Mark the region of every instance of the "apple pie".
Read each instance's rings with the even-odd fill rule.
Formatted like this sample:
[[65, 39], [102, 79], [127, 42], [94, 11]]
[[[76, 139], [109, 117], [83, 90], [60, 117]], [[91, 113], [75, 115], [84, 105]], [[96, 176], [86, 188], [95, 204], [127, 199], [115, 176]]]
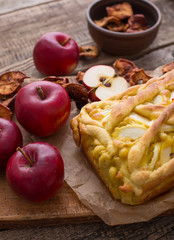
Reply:
[[170, 189], [174, 186], [174, 69], [158, 78], [151, 78], [146, 84], [132, 86], [122, 93], [121, 93], [102, 101], [90, 103], [84, 106], [78, 116], [71, 120], [71, 127], [73, 131], [73, 136], [77, 146], [81, 145], [82, 149], [98, 175], [110, 191], [114, 199], [119, 199], [124, 203], [134, 205], [146, 202]]

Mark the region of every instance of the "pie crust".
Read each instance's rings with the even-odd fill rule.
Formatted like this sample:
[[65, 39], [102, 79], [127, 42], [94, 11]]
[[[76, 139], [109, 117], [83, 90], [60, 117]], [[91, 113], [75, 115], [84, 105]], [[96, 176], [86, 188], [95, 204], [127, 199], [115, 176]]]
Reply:
[[156, 78], [151, 78], [146, 84], [132, 86], [124, 92], [116, 95], [106, 100], [90, 103], [84, 106], [78, 116], [71, 120], [71, 127], [73, 131], [73, 136], [77, 146], [81, 147], [97, 174], [107, 187], [111, 193], [114, 199], [119, 199], [124, 203], [134, 205], [146, 202], [170, 189], [174, 186], [174, 103], [174, 69], [160, 77]]

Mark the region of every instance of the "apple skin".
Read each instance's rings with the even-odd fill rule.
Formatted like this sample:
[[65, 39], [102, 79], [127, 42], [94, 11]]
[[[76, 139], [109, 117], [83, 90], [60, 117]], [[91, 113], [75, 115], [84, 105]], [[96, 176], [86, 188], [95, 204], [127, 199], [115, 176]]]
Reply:
[[[79, 59], [79, 48], [75, 40], [68, 35], [64, 33], [60, 32], [49, 32], [45, 34], [37, 41], [37, 42], [33, 50], [33, 58], [35, 66], [40, 73], [47, 75], [53, 75], [57, 76], [66, 75], [72, 72], [76, 67], [78, 63]], [[63, 45], [62, 44], [66, 39], [71, 38], [68, 42]]]
[[13, 121], [2, 118], [0, 118], [0, 170], [4, 170], [6, 166], [7, 162], [11, 155], [15, 152], [17, 147], [21, 147], [23, 143], [23, 140], [21, 132], [17, 125], [13, 122]]
[[98, 98], [95, 93], [96, 89], [95, 87], [93, 90], [92, 88], [89, 92], [89, 99], [93, 102], [97, 101], [101, 101], [102, 100]]
[[8, 183], [11, 188], [17, 195], [26, 199], [33, 202], [41, 202], [52, 198], [55, 194], [61, 187], [64, 181], [64, 163], [60, 153], [58, 149], [54, 146], [50, 144], [42, 142], [34, 142], [36, 143], [31, 143], [27, 145], [22, 148], [23, 152], [34, 162], [31, 167], [27, 160], [20, 151], [16, 151], [10, 158], [7, 165], [6, 170], [6, 178]]
[[[71, 105], [70, 104], [70, 100], [67, 92], [61, 85], [47, 81], [37, 81], [29, 84], [20, 89], [16, 96], [15, 105], [15, 109], [16, 117], [18, 121], [23, 127], [25, 129], [29, 132], [35, 135], [40, 137], [44, 137], [49, 136], [57, 132], [66, 122], [69, 116], [70, 112]], [[39, 85], [42, 89], [46, 99], [42, 99], [36, 89]]]

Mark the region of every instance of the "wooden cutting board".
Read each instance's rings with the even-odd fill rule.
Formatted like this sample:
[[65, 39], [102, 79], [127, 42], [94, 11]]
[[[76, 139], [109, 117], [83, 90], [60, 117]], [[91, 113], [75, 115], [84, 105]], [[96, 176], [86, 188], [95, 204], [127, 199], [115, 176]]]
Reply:
[[0, 177], [0, 229], [9, 228], [23, 227], [30, 226], [45, 226], [62, 224], [73, 223], [81, 223], [95, 221], [100, 221], [99, 217], [95, 216], [93, 212], [83, 205], [78, 199], [76, 195], [70, 187], [65, 182], [62, 187], [53, 198], [44, 202], [40, 203], [32, 203], [20, 198], [14, 194], [8, 185], [5, 176], [5, 174], [1, 174]]
[[[65, 181], [62, 187], [53, 198], [47, 201], [40, 203], [32, 203], [20, 198], [13, 193], [6, 180], [5, 173], [0, 173], [0, 229], [9, 228], [15, 228], [17, 227], [53, 225], [71, 223], [75, 223], [92, 222], [101, 220], [90, 210], [79, 201], [76, 195]], [[43, 79], [35, 78], [36, 79], [29, 78], [24, 81], [24, 85], [31, 82]], [[75, 76], [68, 76], [70, 82], [76, 82]]]
[[[81, 203], [73, 190], [69, 186], [65, 181], [62, 187], [53, 198], [44, 202], [40, 203], [35, 203], [29, 202], [16, 196], [13, 192], [8, 185], [4, 174], [1, 173], [0, 178], [0, 229], [7, 228], [11, 228], [31, 226], [45, 226], [62, 224], [73, 223], [82, 223], [87, 222], [102, 221], [93, 212]], [[26, 79], [24, 85], [31, 82], [35, 81], [42, 80], [42, 78]], [[76, 82], [75, 76], [68, 76], [69, 82]]]

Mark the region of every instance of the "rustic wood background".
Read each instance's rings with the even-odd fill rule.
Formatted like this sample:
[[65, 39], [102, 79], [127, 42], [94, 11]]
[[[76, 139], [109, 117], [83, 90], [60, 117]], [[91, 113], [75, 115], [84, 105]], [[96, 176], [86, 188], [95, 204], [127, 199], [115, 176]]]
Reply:
[[[50, 31], [60, 31], [65, 32], [73, 37], [79, 45], [94, 44], [94, 43], [90, 36], [87, 28], [85, 12], [89, 4], [93, 2], [93, 0], [87, 0], [83, 1], [79, 0], [68, 0], [50, 1], [46, 3], [34, 5], [35, 0], [27, 1], [31, 3], [35, 6], [25, 7], [26, 0], [24, 2], [21, 0], [16, 0], [14, 6], [21, 4], [21, 9], [15, 10], [11, 7], [11, 11], [0, 15], [0, 74], [8, 70], [21, 70], [30, 76], [35, 77], [39, 77], [41, 76], [36, 70], [33, 64], [32, 53], [34, 45], [41, 35]], [[174, 40], [173, 34], [174, 36], [173, 12], [174, 4], [173, 0], [166, 0], [164, 5], [164, 1], [156, 0], [152, 1], [160, 8], [162, 15], [162, 24], [157, 37], [153, 43], [144, 51], [137, 55], [127, 57], [135, 62], [139, 67], [143, 67], [148, 71], [173, 60], [174, 52], [173, 48]], [[112, 56], [101, 51], [98, 57], [92, 60], [81, 59], [74, 73], [75, 74], [80, 70], [84, 70], [95, 64], [112, 64], [118, 56]], [[7, 7], [10, 0], [6, 0]], [[43, 0], [36, 0], [36, 4], [39, 1], [45, 1]]]
[[[51, 31], [61, 31], [71, 35], [76, 40], [79, 45], [94, 44], [88, 32], [85, 15], [86, 10], [88, 6], [94, 0], [57, 0], [53, 1], [43, 0], [0, 0], [0, 73], [10, 70], [20, 70], [32, 77], [42, 77], [36, 70], [33, 64], [32, 55], [33, 47], [39, 37], [44, 33]], [[116, 226], [108, 226], [102, 222], [75, 224], [66, 224], [59, 226], [38, 227], [13, 229], [2, 229], [0, 232], [0, 239], [20, 239], [24, 240], [53, 239], [126, 239], [174, 239], [174, 215], [158, 217], [148, 222]], [[168, 0], [163, 1], [159, 0], [151, 0], [160, 8], [162, 15], [162, 23], [157, 37], [150, 47], [137, 55], [126, 57], [134, 61], [139, 67], [143, 67], [147, 70], [151, 70], [159, 66], [174, 60], [174, 26], [173, 22], [174, 12], [174, 0]], [[76, 70], [74, 72], [75, 75], [78, 70], [84, 70], [95, 64], [112, 64], [115, 59], [119, 57], [110, 55], [100, 51], [99, 56], [93, 60], [89, 60], [81, 59]]]

